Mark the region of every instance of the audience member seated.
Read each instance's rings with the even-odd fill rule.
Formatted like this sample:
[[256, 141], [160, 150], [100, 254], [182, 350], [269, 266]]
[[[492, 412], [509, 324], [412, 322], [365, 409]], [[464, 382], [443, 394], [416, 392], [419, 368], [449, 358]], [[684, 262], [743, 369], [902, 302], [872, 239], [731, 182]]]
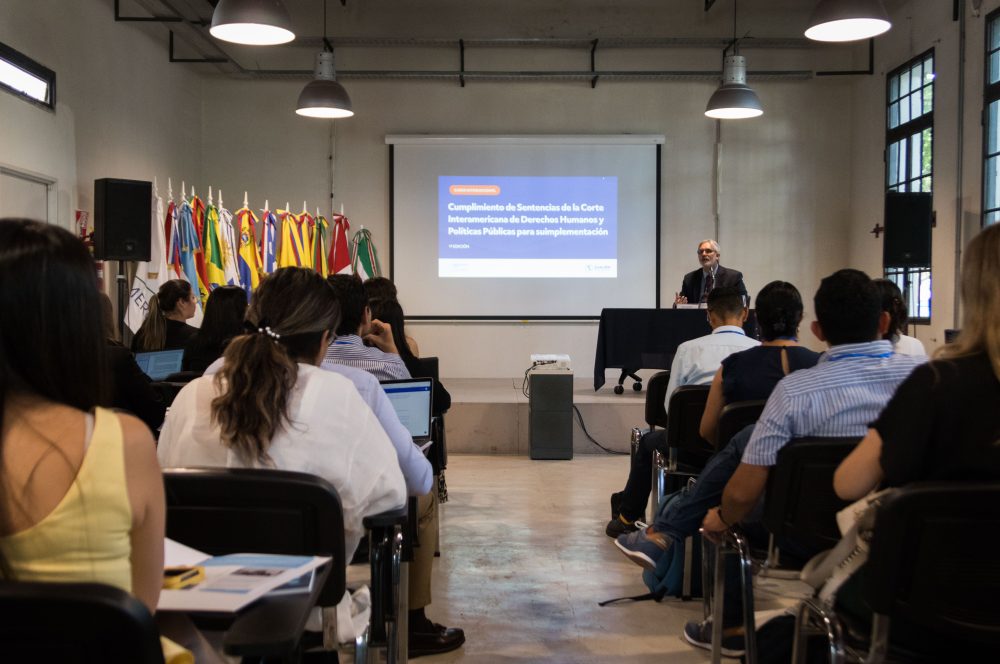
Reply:
[[82, 243], [68, 231], [35, 221], [0, 219], [0, 310], [17, 313], [4, 318], [0, 344], [0, 397], [2, 425], [0, 440], [0, 578], [5, 580], [55, 582], [98, 582], [118, 587], [134, 594], [151, 612], [155, 610], [162, 582], [165, 512], [163, 486], [151, 432], [139, 419], [102, 408], [107, 382], [106, 346], [101, 321], [101, 305], [93, 259]]
[[329, 275], [328, 281], [335, 291], [337, 300], [340, 304], [341, 318], [335, 332], [336, 337], [325, 353], [325, 362], [349, 365], [368, 371], [380, 380], [406, 379], [411, 376], [400, 356], [390, 326], [372, 318], [362, 281], [355, 275]]
[[339, 492], [344, 512], [346, 558], [350, 560], [363, 534], [362, 518], [403, 505], [406, 492], [396, 453], [384, 430], [347, 378], [318, 367], [340, 316], [335, 293], [318, 273], [307, 268], [281, 268], [263, 280], [254, 294], [246, 316], [252, 331], [234, 338], [226, 348], [220, 373], [195, 379], [180, 391], [167, 415], [161, 434], [157, 453], [162, 466], [271, 467], [310, 473], [329, 480]]
[[[380, 298], [376, 300], [369, 299], [372, 318], [389, 325], [392, 335], [394, 339], [407, 339], [407, 343], [397, 346], [399, 354], [411, 376], [416, 377], [424, 376], [418, 361], [419, 356], [415, 350], [415, 342], [411, 343], [410, 337], [406, 335], [403, 309], [397, 300]], [[435, 380], [434, 384], [432, 412], [435, 416], [445, 413], [451, 407], [451, 398], [450, 394], [439, 380]]]
[[[670, 395], [677, 387], [685, 385], [709, 385], [724, 359], [733, 353], [759, 345], [758, 341], [746, 336], [742, 326], [748, 314], [742, 294], [736, 287], [720, 287], [710, 291], [707, 301], [707, 317], [712, 329], [711, 334], [684, 342], [678, 348], [673, 360], [666, 395], [665, 408], [668, 407]], [[633, 457], [624, 491], [612, 495], [612, 511], [616, 513], [606, 527], [606, 534], [612, 538], [637, 530], [633, 522], [644, 514], [651, 489], [653, 451], [667, 452], [665, 430], [661, 429], [644, 434]]]
[[151, 386], [151, 380], [139, 367], [133, 354], [119, 342], [110, 299], [105, 293], [100, 294], [102, 325], [110, 373], [111, 395], [110, 407], [128, 411], [140, 418], [154, 433], [158, 430], [163, 421], [167, 405], [160, 395]]
[[[373, 277], [364, 281], [365, 295], [374, 312], [376, 301], [385, 300], [399, 302], [396, 286], [387, 277]], [[419, 348], [415, 339], [409, 336], [397, 337], [398, 338], [405, 338], [408, 347], [413, 356], [420, 357]], [[379, 317], [373, 314], [374, 319]]]
[[196, 295], [192, 290], [191, 284], [181, 279], [173, 279], [162, 284], [155, 295], [150, 299], [148, 312], [140, 328], [133, 338], [131, 348], [133, 352], [142, 352], [183, 349], [198, 330], [184, 322], [193, 317], [196, 311]]
[[[775, 281], [767, 284], [756, 297], [756, 314], [762, 340], [761, 346], [735, 353], [724, 359], [713, 380], [701, 425], [701, 436], [715, 445], [718, 420], [724, 405], [740, 401], [767, 399], [779, 381], [793, 371], [814, 366], [821, 355], [798, 345], [798, 328], [803, 315], [803, 304], [798, 290], [788, 282]], [[615, 544], [631, 560], [648, 569], [655, 569], [659, 560], [672, 544], [697, 533], [708, 508], [718, 504], [720, 490], [732, 471], [732, 465], [720, 478], [713, 481], [715, 465], [727, 457], [716, 454], [708, 463], [693, 487], [683, 489], [681, 495], [675, 498], [666, 514], [660, 515], [648, 528], [619, 536]]]
[[231, 339], [243, 332], [243, 323], [247, 305], [246, 293], [240, 286], [222, 286], [212, 291], [207, 300], [202, 324], [186, 345], [182, 363], [182, 370], [201, 374], [213, 362], [222, 355], [225, 348]]
[[895, 283], [887, 279], [876, 279], [874, 281], [880, 292], [882, 300], [882, 309], [890, 314], [890, 325], [883, 338], [891, 341], [896, 353], [927, 358], [926, 352], [922, 342], [915, 338], [904, 334], [908, 323], [908, 311], [901, 292]]
[[[875, 419], [901, 382], [922, 362], [920, 358], [893, 353], [891, 342], [881, 339], [889, 324], [889, 313], [882, 311], [878, 288], [863, 272], [845, 268], [823, 279], [813, 302], [817, 320], [811, 324], [813, 333], [830, 347], [814, 368], [799, 370], [782, 379], [775, 387], [756, 426], [744, 429], [717, 455], [698, 479], [701, 484], [711, 472], [712, 482], [721, 489], [721, 505], [708, 511], [701, 525], [706, 536], [717, 540], [734, 525], [747, 520], [743, 527], [752, 540], [756, 534], [749, 518], [763, 497], [770, 468], [775, 464], [778, 451], [793, 439], [807, 436], [838, 437], [864, 436], [868, 423]], [[729, 557], [725, 571], [727, 579], [723, 618], [723, 647], [730, 652], [740, 653], [743, 642], [737, 559]], [[691, 645], [711, 648], [711, 620], [688, 623], [683, 634]], [[804, 561], [817, 552], [790, 540], [779, 542], [782, 553]]]
[[[465, 640], [464, 630], [446, 627], [431, 621], [426, 615], [426, 608], [432, 601], [431, 585], [434, 555], [437, 548], [438, 526], [438, 491], [432, 486], [430, 491], [418, 495], [416, 503], [418, 544], [414, 546], [408, 590], [408, 656], [413, 657], [448, 652], [461, 646]], [[364, 301], [365, 290], [358, 279], [344, 275], [328, 277], [336, 290], [343, 317], [351, 320], [351, 326], [340, 328], [346, 330], [355, 329], [353, 321], [372, 318], [372, 312]], [[365, 368], [374, 375], [384, 374], [385, 367], [378, 356], [364, 363], [358, 362], [356, 358], [328, 351], [321, 368], [342, 373], [346, 370], [357, 371], [357, 367]], [[378, 304], [384, 311], [390, 311], [397, 324], [393, 325], [383, 319], [377, 319], [387, 333], [380, 345], [388, 349], [384, 339], [406, 339], [401, 324], [403, 312], [395, 300], [382, 298]], [[405, 343], [399, 346], [400, 358], [414, 357]], [[377, 282], [383, 285], [389, 280], [381, 279]], [[407, 434], [411, 448], [413, 439]], [[381, 354], [378, 349], [367, 349]]]
[[[984, 229], [965, 249], [961, 285], [964, 321], [957, 341], [937, 351], [935, 360], [919, 367], [903, 382], [857, 448], [843, 462], [834, 476], [834, 489], [844, 500], [858, 500], [876, 488], [899, 487], [916, 481], [1000, 481], [1000, 421], [995, 414], [1000, 408], [1000, 281], [1000, 225]], [[842, 586], [837, 595], [838, 609], [870, 622], [871, 612], [859, 595], [863, 568]], [[894, 620], [892, 625], [893, 637], [912, 638], [912, 634]], [[958, 643], [947, 646], [957, 652]]]

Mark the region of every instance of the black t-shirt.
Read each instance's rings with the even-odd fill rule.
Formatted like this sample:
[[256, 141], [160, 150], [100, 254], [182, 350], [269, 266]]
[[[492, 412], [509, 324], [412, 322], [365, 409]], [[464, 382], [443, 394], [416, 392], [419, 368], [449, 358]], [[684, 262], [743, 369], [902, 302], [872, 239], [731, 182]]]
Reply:
[[[191, 326], [184, 322], [171, 319], [166, 319], [166, 337], [164, 346], [158, 350], [164, 350], [183, 349], [198, 331], [198, 328]], [[136, 334], [133, 338], [131, 349], [135, 352], [141, 352], [141, 334]]]
[[821, 354], [800, 346], [758, 346], [730, 355], [722, 361], [723, 390], [724, 402], [728, 404], [743, 401], [768, 399], [776, 384], [785, 376], [782, 366], [782, 348], [787, 353], [789, 372], [804, 368], [815, 366]]
[[986, 353], [971, 356], [937, 361], [918, 367], [900, 386], [872, 427], [878, 431], [883, 441], [880, 463], [885, 474], [884, 487], [900, 486], [914, 481], [955, 480], [1000, 480], [1000, 384]]

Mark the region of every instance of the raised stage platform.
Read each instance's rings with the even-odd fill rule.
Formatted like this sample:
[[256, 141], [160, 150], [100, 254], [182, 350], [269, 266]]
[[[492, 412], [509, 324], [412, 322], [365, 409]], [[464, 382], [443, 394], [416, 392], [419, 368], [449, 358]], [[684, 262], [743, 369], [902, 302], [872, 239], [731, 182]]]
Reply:
[[[522, 379], [446, 379], [442, 380], [452, 397], [452, 406], [445, 417], [448, 452], [454, 453], [513, 455], [529, 455], [528, 415], [529, 411], [528, 399], [522, 394]], [[629, 389], [622, 395], [614, 395], [609, 384], [595, 393], [592, 377], [574, 378], [574, 401], [591, 436], [610, 450], [629, 452], [629, 431], [635, 426], [644, 427], [645, 391], [635, 392]], [[574, 454], [604, 453], [587, 439], [574, 413]]]

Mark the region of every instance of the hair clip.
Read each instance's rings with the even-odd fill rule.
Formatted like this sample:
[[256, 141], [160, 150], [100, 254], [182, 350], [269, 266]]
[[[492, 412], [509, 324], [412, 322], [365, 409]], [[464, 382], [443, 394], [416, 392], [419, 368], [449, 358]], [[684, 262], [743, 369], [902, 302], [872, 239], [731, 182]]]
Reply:
[[276, 341], [281, 339], [281, 335], [273, 331], [270, 326], [265, 326], [263, 327], [259, 327], [256, 331], [260, 334], [264, 334], [269, 337]]

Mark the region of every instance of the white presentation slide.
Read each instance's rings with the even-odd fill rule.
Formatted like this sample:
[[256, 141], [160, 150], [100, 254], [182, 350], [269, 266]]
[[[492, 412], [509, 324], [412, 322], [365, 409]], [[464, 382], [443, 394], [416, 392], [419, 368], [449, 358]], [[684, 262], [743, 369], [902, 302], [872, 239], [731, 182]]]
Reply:
[[409, 318], [539, 319], [594, 318], [604, 307], [649, 308], [657, 306], [659, 212], [658, 168], [663, 135], [604, 135], [600, 136], [387, 136], [392, 162], [391, 272]]

